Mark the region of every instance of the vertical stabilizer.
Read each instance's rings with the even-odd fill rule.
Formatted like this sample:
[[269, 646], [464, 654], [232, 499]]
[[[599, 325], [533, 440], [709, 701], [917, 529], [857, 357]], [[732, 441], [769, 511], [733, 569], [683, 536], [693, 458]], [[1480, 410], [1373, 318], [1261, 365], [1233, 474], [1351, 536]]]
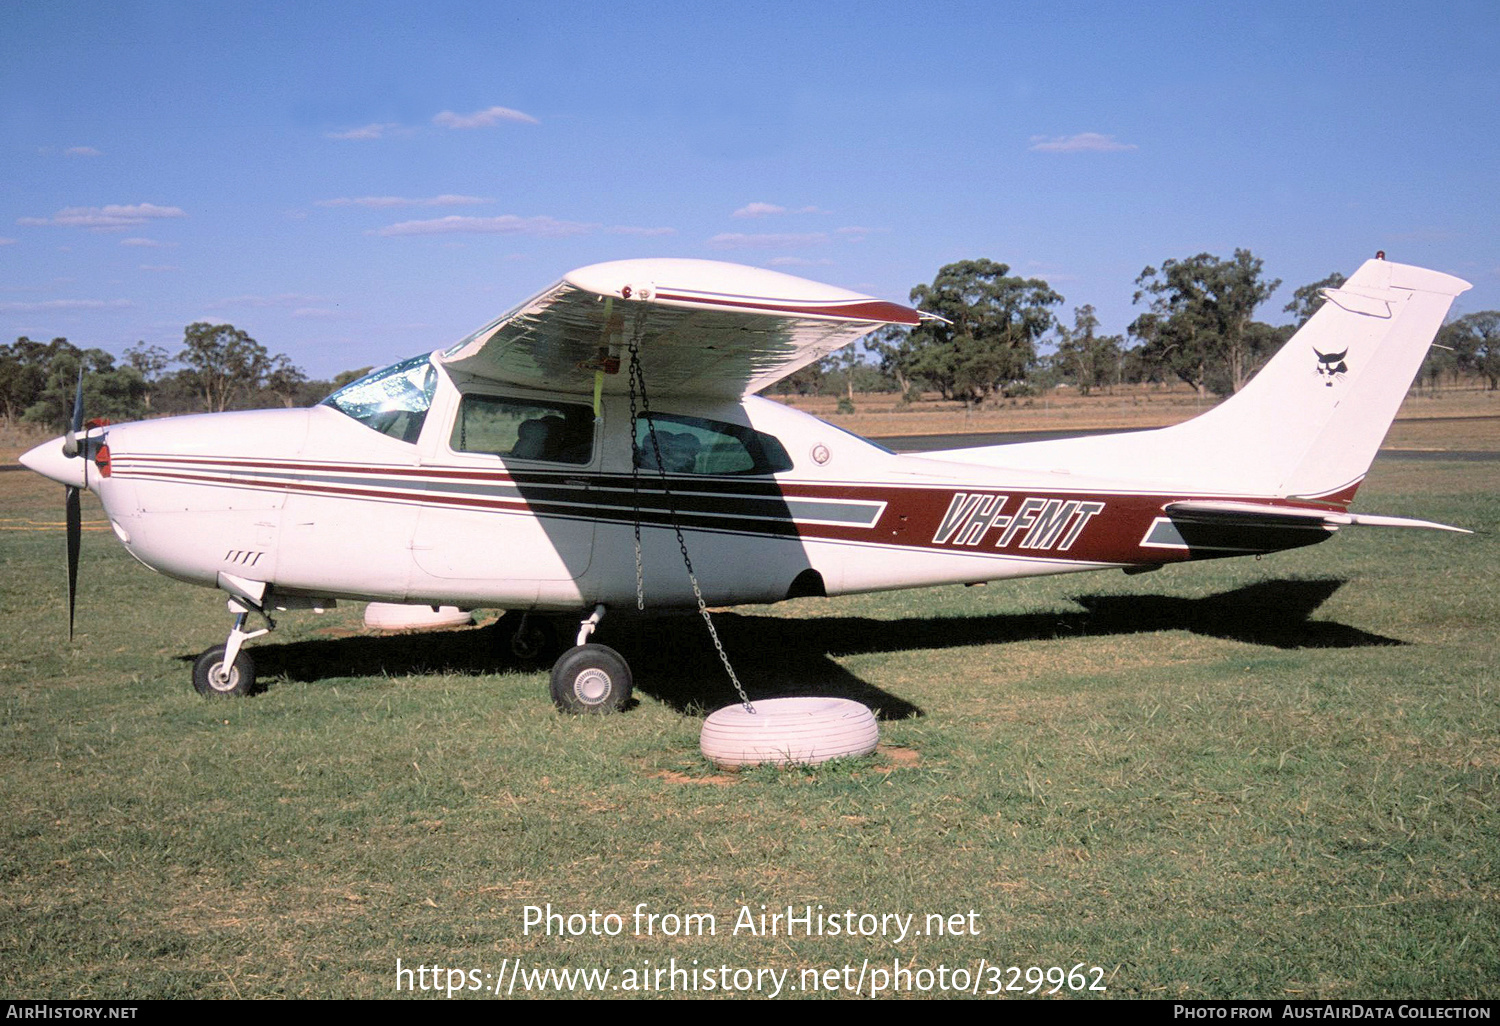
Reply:
[[[1326, 302], [1243, 391], [1259, 388], [1258, 400], [1270, 408], [1272, 420], [1286, 424], [1285, 435], [1276, 447], [1285, 470], [1276, 490], [1283, 495], [1325, 495], [1356, 484], [1368, 470], [1455, 297], [1470, 287], [1469, 283], [1446, 274], [1381, 260], [1367, 261], [1341, 288], [1325, 291]], [[1238, 396], [1220, 408], [1232, 416]]]

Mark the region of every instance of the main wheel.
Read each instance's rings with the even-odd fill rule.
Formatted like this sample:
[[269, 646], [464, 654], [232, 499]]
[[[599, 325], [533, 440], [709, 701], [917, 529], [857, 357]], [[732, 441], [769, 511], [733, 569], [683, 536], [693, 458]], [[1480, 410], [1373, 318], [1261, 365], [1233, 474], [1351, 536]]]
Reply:
[[224, 673], [224, 659], [227, 647], [221, 645], [206, 651], [197, 658], [193, 672], [194, 687], [201, 694], [207, 696], [249, 695], [253, 692], [256, 679], [253, 660], [243, 648], [237, 655], [227, 674]]
[[616, 651], [603, 645], [588, 644], [567, 650], [555, 663], [551, 676], [551, 696], [561, 711], [574, 714], [618, 712], [624, 709], [631, 697], [633, 683], [628, 664]]

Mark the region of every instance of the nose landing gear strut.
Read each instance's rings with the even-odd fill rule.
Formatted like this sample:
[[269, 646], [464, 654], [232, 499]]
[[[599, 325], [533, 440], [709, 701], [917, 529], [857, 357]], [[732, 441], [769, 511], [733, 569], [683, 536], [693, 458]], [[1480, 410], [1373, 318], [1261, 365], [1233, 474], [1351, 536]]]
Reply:
[[250, 609], [235, 598], [228, 601], [229, 609], [235, 613], [235, 620], [224, 645], [208, 649], [198, 657], [194, 665], [193, 678], [194, 687], [201, 694], [207, 696], [250, 695], [254, 690], [256, 678], [253, 660], [243, 649], [244, 642], [269, 633], [276, 625], [267, 614], [258, 610], [268, 626], [254, 631], [245, 630]]

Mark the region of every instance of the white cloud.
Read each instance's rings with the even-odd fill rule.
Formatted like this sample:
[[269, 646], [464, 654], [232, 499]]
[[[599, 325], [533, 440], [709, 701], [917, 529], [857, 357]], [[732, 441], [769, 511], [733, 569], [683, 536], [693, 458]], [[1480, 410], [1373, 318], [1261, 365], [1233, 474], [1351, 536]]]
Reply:
[[428, 207], [474, 205], [480, 205], [493, 202], [491, 199], [464, 195], [444, 194], [426, 198], [410, 198], [390, 196], [344, 197], [317, 201], [316, 205], [327, 207], [341, 207], [354, 206], [378, 209], [404, 207]]
[[612, 234], [643, 237], [658, 237], [676, 235], [676, 229], [669, 227], [612, 226], [604, 230], [608, 233]]
[[180, 267], [172, 265], [139, 265], [139, 270], [150, 272], [173, 272], [180, 271]]
[[9, 238], [0, 237], [0, 246], [17, 244], [17, 239]]
[[1054, 137], [1042, 136], [1031, 136], [1028, 150], [1035, 152], [1055, 152], [1059, 153], [1082, 152], [1118, 152], [1138, 149], [1137, 145], [1118, 142], [1114, 136], [1088, 132], [1067, 136]]
[[763, 202], [752, 202], [732, 212], [731, 216], [737, 218], [753, 218], [786, 213], [786, 207]]
[[401, 236], [465, 234], [516, 235], [552, 238], [576, 236], [599, 232], [610, 234], [644, 237], [658, 237], [676, 234], [676, 229], [668, 227], [618, 225], [608, 226], [602, 224], [568, 221], [547, 216], [521, 217], [514, 215], [487, 217], [451, 215], [441, 218], [401, 222], [365, 233], [387, 237]]
[[375, 230], [371, 234], [389, 237], [394, 236], [447, 234], [486, 234], [531, 235], [543, 237], [560, 237], [584, 234], [600, 229], [600, 225], [567, 221], [544, 216], [526, 218], [510, 215], [483, 218], [453, 215], [437, 219], [406, 221]]
[[13, 313], [52, 312], [61, 312], [77, 310], [95, 310], [133, 307], [135, 303], [124, 299], [104, 301], [98, 300], [61, 299], [36, 302], [20, 302], [0, 303], [0, 312]]
[[513, 122], [539, 124], [537, 119], [523, 112], [508, 108], [496, 106], [466, 115], [461, 115], [451, 111], [444, 111], [434, 116], [433, 123], [452, 129], [470, 129], [494, 127], [502, 122]]
[[51, 279], [47, 284], [36, 285], [0, 286], [0, 293], [36, 293], [71, 285], [76, 283], [76, 279], [64, 277]]
[[399, 123], [373, 123], [361, 127], [341, 131], [324, 133], [327, 138], [339, 140], [368, 140], [379, 139], [398, 130], [402, 127]]
[[825, 258], [815, 260], [796, 256], [783, 256], [769, 259], [766, 264], [773, 267], [800, 267], [823, 266], [833, 266], [835, 261]]
[[345, 316], [340, 310], [325, 308], [304, 307], [293, 310], [290, 316], [296, 319], [327, 319]]
[[1032, 260], [1027, 262], [1024, 272], [1028, 276], [1040, 278], [1050, 283], [1067, 283], [1082, 281], [1079, 275], [1059, 270], [1055, 266], [1039, 261]]
[[737, 218], [754, 218], [784, 214], [789, 212], [795, 214], [819, 214], [828, 212], [816, 206], [808, 205], [792, 210], [780, 205], [763, 202], [751, 202], [733, 212], [731, 216]]
[[20, 218], [17, 223], [32, 226], [45, 225], [88, 228], [95, 230], [117, 230], [146, 223], [151, 220], [181, 218], [188, 216], [180, 208], [160, 206], [148, 203], [131, 205], [109, 205], [102, 207], [69, 207], [61, 210], [51, 218]]
[[121, 240], [120, 245], [125, 246], [147, 248], [175, 248], [177, 243], [164, 242], [148, 238], [136, 237]]
[[81, 157], [97, 157], [102, 155], [100, 151], [92, 147], [82, 146], [70, 148], [64, 151], [66, 156]]
[[766, 248], [792, 248], [824, 244], [830, 240], [826, 233], [817, 233], [764, 233], [758, 234], [736, 233], [721, 233], [709, 239], [708, 244], [716, 248], [727, 249]]
[[228, 308], [257, 308], [300, 307], [305, 305], [324, 301], [321, 297], [287, 293], [273, 296], [252, 295], [243, 295], [231, 297], [208, 304], [208, 308], [212, 310]]

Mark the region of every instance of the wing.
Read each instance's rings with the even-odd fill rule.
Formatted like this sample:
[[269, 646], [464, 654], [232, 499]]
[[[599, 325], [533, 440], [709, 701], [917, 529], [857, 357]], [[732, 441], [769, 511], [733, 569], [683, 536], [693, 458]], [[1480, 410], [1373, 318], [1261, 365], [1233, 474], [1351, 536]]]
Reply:
[[593, 265], [571, 272], [559, 283], [450, 348], [440, 359], [454, 370], [515, 385], [588, 394], [594, 391], [597, 370], [604, 369], [603, 392], [627, 392], [628, 345], [637, 340], [649, 394], [734, 398], [753, 393], [885, 324], [917, 325], [921, 316], [913, 309], [778, 272], [713, 261], [677, 259], [619, 261]]

